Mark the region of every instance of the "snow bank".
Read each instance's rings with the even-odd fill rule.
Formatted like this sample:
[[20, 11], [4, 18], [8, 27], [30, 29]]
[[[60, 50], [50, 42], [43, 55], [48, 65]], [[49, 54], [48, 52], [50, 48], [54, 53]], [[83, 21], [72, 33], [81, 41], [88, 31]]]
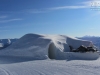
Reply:
[[[80, 53], [75, 53], [75, 54], [70, 52], [69, 44], [70, 45], [74, 47], [72, 48], [76, 48], [75, 49], [79, 47], [81, 45], [89, 46], [93, 46], [92, 42], [88, 41], [80, 40], [75, 38], [67, 37], [69, 36], [59, 35], [47, 35], [31, 34], [27, 34], [22, 37], [16, 42], [7, 48], [1, 51], [0, 50], [0, 55], [11, 56], [16, 56], [29, 57], [33, 57], [33, 59], [49, 59], [47, 58], [54, 59], [67, 59], [69, 56], [69, 54], [72, 58], [73, 57], [80, 54], [81, 55]], [[86, 54], [83, 56], [88, 55], [89, 57], [89, 54]], [[71, 55], [72, 53], [72, 56]], [[91, 55], [90, 56], [91, 58]]]

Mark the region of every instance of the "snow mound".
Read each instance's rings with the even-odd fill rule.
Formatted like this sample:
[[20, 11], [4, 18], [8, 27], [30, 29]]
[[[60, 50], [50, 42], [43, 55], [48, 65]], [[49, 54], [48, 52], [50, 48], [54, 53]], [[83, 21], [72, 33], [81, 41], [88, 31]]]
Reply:
[[34, 59], [49, 59], [47, 58], [54, 59], [66, 59], [75, 58], [75, 55], [77, 59], [77, 57], [81, 57], [84, 59], [87, 58], [86, 55], [88, 55], [88, 60], [89, 59], [96, 59], [99, 55], [99, 53], [90, 53], [90, 57], [89, 54], [85, 53], [83, 55], [83, 58], [82, 55], [83, 54], [77, 53], [70, 52], [69, 44], [70, 45], [74, 47], [72, 48], [76, 48], [75, 49], [79, 47], [81, 45], [89, 46], [93, 46], [92, 42], [83, 40], [75, 39], [77, 38], [72, 38], [67, 36], [61, 35], [48, 35], [32, 34], [26, 34], [13, 44], [7, 48], [2, 50], [1, 52], [0, 50], [0, 55], [3, 56], [16, 56], [20, 57], [18, 56], [23, 57], [32, 57]]

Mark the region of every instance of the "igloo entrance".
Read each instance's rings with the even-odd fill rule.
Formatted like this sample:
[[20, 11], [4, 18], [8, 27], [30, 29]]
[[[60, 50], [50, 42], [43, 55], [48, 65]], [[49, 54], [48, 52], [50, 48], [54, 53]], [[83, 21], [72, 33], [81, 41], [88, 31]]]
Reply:
[[51, 59], [55, 59], [56, 58], [56, 54], [55, 56], [56, 52], [55, 54], [56, 51], [56, 48], [54, 44], [52, 42], [49, 46], [48, 51], [48, 57]]

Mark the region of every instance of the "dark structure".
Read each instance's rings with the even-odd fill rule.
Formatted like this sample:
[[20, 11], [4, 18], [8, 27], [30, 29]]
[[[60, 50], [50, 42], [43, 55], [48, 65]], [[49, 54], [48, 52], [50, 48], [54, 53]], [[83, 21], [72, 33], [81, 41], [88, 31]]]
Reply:
[[97, 52], [99, 50], [92, 48], [94, 47], [87, 47], [83, 45], [82, 44], [79, 48], [75, 49], [71, 46], [69, 46], [70, 48], [70, 52]]

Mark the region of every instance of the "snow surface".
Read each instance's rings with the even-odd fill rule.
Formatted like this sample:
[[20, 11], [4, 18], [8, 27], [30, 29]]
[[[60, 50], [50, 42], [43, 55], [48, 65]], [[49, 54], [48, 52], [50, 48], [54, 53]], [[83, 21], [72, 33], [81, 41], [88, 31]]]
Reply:
[[2, 43], [0, 43], [0, 47], [3, 47], [5, 45]]
[[100, 75], [100, 59], [96, 60], [32, 60], [32, 58], [24, 58], [8, 57], [1, 57], [0, 60], [0, 75]]
[[[47, 35], [31, 34], [27, 34], [22, 37], [16, 42], [7, 48], [0, 51], [0, 75], [100, 75], [100, 59], [99, 57], [100, 53], [98, 52], [76, 53], [70, 52], [69, 45], [71, 45], [75, 48], [77, 48], [81, 45], [89, 46], [93, 46], [92, 42], [81, 40], [62, 35]], [[52, 58], [52, 56], [56, 58], [54, 59], [50, 59], [48, 58]], [[60, 60], [61, 59], [65, 59], [64, 60]], [[60, 59], [59, 60], [55, 60], [58, 59]], [[50, 54], [48, 53], [51, 52]], [[43, 60], [44, 59], [46, 60]]]

